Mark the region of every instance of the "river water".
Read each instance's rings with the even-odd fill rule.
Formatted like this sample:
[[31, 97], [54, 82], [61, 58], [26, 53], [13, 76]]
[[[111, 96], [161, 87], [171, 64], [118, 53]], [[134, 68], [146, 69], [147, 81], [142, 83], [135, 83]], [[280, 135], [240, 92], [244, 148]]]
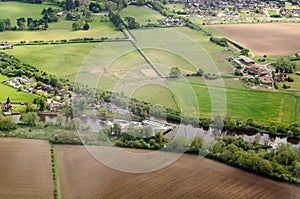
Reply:
[[[267, 143], [274, 147], [278, 146], [278, 144], [283, 143], [290, 143], [296, 147], [300, 147], [300, 143], [299, 139], [295, 139], [284, 137], [270, 135], [263, 133], [257, 133], [253, 134], [243, 133], [222, 132], [214, 129], [204, 130], [201, 128], [195, 128], [191, 126], [181, 125], [174, 124], [165, 122], [161, 123], [162, 122], [153, 122], [148, 120], [142, 121], [144, 122], [128, 121], [119, 119], [105, 120], [100, 120], [94, 117], [82, 117], [81, 120], [82, 123], [91, 127], [94, 132], [98, 131], [102, 128], [111, 127], [116, 121], [121, 125], [122, 129], [126, 129], [130, 125], [135, 125], [141, 127], [145, 125], [150, 125], [153, 129], [158, 130], [162, 130], [163, 132], [169, 128], [173, 128], [174, 129], [164, 136], [169, 139], [176, 135], [187, 137], [189, 139], [195, 136], [199, 136], [203, 138], [208, 141], [210, 141], [220, 137], [223, 135], [231, 135], [236, 137], [240, 137], [244, 140], [248, 142], [252, 142], [256, 140], [259, 144], [265, 144]], [[50, 122], [54, 124], [56, 123], [56, 116], [50, 115], [40, 115], [39, 118], [41, 122]], [[20, 115], [13, 115], [17, 123], [21, 123], [20, 120]], [[64, 124], [68, 124], [72, 117], [65, 117], [65, 121]]]

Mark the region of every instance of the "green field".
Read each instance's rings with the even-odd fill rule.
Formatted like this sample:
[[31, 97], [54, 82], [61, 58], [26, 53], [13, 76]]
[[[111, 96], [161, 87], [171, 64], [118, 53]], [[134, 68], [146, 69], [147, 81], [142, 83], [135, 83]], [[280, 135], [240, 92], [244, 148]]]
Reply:
[[41, 13], [44, 8], [46, 9], [50, 7], [58, 9], [60, 9], [61, 8], [52, 5], [42, 4], [32, 4], [28, 3], [12, 2], [0, 2], [0, 18], [8, 18], [11, 20], [11, 24], [12, 26], [16, 26], [17, 25], [16, 20], [21, 17], [24, 17], [25, 19], [29, 17], [36, 19], [40, 19], [41, 17]]
[[180, 68], [182, 73], [188, 73], [190, 74], [196, 72], [196, 71], [195, 67], [182, 57], [179, 55], [172, 52], [161, 49], [144, 48], [146, 49], [142, 49], [142, 50], [147, 56], [151, 61], [153, 63], [163, 64], [170, 67], [178, 67]]
[[0, 33], [0, 42], [13, 42], [28, 41], [43, 40], [47, 41], [52, 40], [56, 40], [81, 38], [88, 37], [99, 38], [105, 37], [114, 38], [119, 36], [119, 33], [113, 26], [110, 22], [104, 22], [94, 21], [90, 23], [90, 29], [87, 31], [79, 30], [74, 32], [71, 28], [73, 22], [64, 19], [60, 19], [60, 21], [55, 23], [51, 23], [49, 29], [45, 31], [44, 30], [30, 31], [24, 30], [26, 31], [6, 31]]
[[6, 80], [10, 79], [9, 78], [0, 74], [0, 100], [1, 102], [5, 102], [8, 96], [12, 102], [26, 102], [30, 101], [30, 102], [36, 97], [33, 95], [29, 94], [22, 91], [18, 91], [18, 90], [9, 86], [2, 84], [2, 81]]
[[136, 22], [137, 22], [141, 25], [146, 25], [149, 23], [153, 23], [158, 24], [158, 21], [156, 20], [160, 20], [165, 17], [163, 16], [158, 12], [153, 10], [146, 6], [129, 6], [123, 9], [119, 12], [120, 16], [124, 19], [126, 17], [131, 17], [135, 18]]
[[[170, 108], [175, 110], [179, 110], [179, 108], [176, 101], [177, 101], [176, 98], [172, 92], [167, 88], [161, 85], [153, 83], [154, 84], [149, 84], [141, 87], [136, 90], [133, 96], [133, 97], [146, 101], [155, 103], [159, 103], [159, 104], [164, 106], [165, 107]], [[148, 91], [151, 90], [151, 92]]]
[[[212, 109], [216, 113], [225, 111], [235, 117], [245, 119], [252, 117], [260, 121], [270, 120], [284, 122], [292, 122], [300, 119], [297, 116], [300, 106], [296, 106], [297, 102], [295, 95], [278, 92], [268, 92], [251, 90], [238, 80], [230, 76], [234, 67], [227, 61], [230, 51], [209, 42], [209, 37], [201, 35], [201, 33], [185, 28], [173, 28], [169, 29], [145, 29], [132, 31], [138, 45], [144, 53], [158, 68], [167, 73], [170, 67], [174, 66], [178, 67], [183, 71], [193, 72], [202, 67], [207, 72], [215, 72], [227, 76], [223, 81], [213, 80], [207, 80], [197, 77], [186, 78], [189, 82], [188, 87], [192, 88], [198, 101], [201, 117], [209, 117]], [[154, 103], [158, 103], [170, 108], [186, 106], [190, 115], [196, 114], [196, 107], [191, 102], [191, 93], [184, 82], [169, 80], [164, 81], [171, 89], [171, 91], [155, 84], [159, 79], [149, 77], [143, 73], [143, 69], [150, 69], [145, 61], [129, 42], [105, 42], [98, 44], [79, 44], [65, 45], [18, 47], [10, 51], [5, 51], [15, 55], [26, 63], [34, 65], [40, 69], [52, 74], [72, 80], [79, 74], [79, 80], [91, 86], [95, 86], [103, 90], [128, 91], [129, 95]], [[136, 89], [133, 95], [129, 94]], [[182, 104], [179, 99], [187, 104]]]
[[[101, 16], [92, 16], [91, 19], [92, 20], [89, 24], [91, 28], [87, 31], [80, 30], [76, 31], [72, 31], [72, 25], [73, 21], [67, 20], [63, 18], [59, 18], [58, 22], [49, 23], [49, 28], [45, 32], [44, 30], [30, 31], [26, 30], [22, 31], [10, 31], [0, 32], [0, 42], [18, 42], [22, 41], [49, 40], [56, 40], [69, 39], [89, 37], [97, 38], [106, 37], [113, 38], [122, 36], [118, 30], [116, 30], [112, 23], [103, 21]], [[52, 5], [40, 4], [34, 4], [14, 2], [0, 2], [0, 18], [8, 18], [11, 20], [12, 26], [16, 26], [16, 19], [22, 17], [26, 19], [29, 17], [36, 19], [41, 19], [41, 12], [43, 8], [51, 7], [61, 9]]]
[[32, 65], [50, 74], [56, 75], [57, 77], [61, 77], [66, 78], [73, 81], [81, 64], [92, 49], [98, 45], [95, 43], [93, 44], [73, 44], [51, 45], [25, 46], [17, 46], [12, 50], [8, 50], [4, 52], [14, 55], [25, 63]]
[[169, 9], [171, 12], [184, 11], [185, 7], [185, 4], [175, 4], [171, 3], [164, 6], [168, 8], [169, 8]]

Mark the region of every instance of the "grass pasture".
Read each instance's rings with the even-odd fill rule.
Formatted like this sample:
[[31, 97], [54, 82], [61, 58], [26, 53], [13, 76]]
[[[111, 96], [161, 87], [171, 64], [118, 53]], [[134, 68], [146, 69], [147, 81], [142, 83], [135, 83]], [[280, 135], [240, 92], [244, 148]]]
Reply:
[[[112, 23], [108, 21], [107, 22], [101, 21], [101, 16], [92, 16], [92, 22], [89, 23], [90, 29], [87, 31], [80, 30], [76, 31], [72, 31], [72, 24], [74, 21], [67, 20], [63, 18], [59, 18], [58, 22], [49, 23], [49, 28], [45, 32], [44, 30], [30, 31], [26, 30], [22, 31], [10, 31], [0, 32], [0, 42], [18, 42], [22, 41], [51, 40], [73, 39], [78, 38], [91, 37], [95, 38], [108, 37], [110, 38], [115, 37], [123, 37], [118, 30], [116, 30]], [[27, 18], [30, 17], [34, 19], [40, 19], [42, 10], [49, 7], [61, 9], [52, 5], [42, 4], [34, 4], [15, 2], [0, 2], [0, 18], [7, 18], [11, 19], [12, 26], [16, 26], [16, 20], [21, 17]]]
[[129, 5], [129, 6], [121, 10], [119, 13], [122, 18], [125, 19], [125, 17], [131, 17], [135, 18], [136, 22], [137, 22], [141, 25], [146, 25], [149, 23], [151, 23], [158, 24], [158, 20], [160, 20], [165, 17], [163, 16], [158, 12], [146, 6], [139, 6]]
[[95, 43], [91, 44], [72, 44], [50, 45], [24, 46], [17, 46], [12, 50], [8, 50], [4, 52], [14, 55], [18, 58], [23, 62], [34, 66], [50, 74], [56, 75], [56, 76], [68, 79], [73, 82], [81, 65], [81, 64], [93, 48], [95, 48], [98, 44]]
[[9, 86], [2, 84], [2, 81], [6, 80], [10, 79], [9, 78], [0, 74], [0, 100], [1, 102], [5, 102], [8, 96], [12, 102], [26, 102], [30, 101], [30, 102], [36, 97], [33, 95], [29, 94], [22, 91], [18, 91], [18, 90]]
[[170, 4], [166, 4], [165, 7], [170, 8], [168, 9], [172, 12], [183, 11], [185, 10], [185, 4], [180, 4], [172, 3], [168, 3]]
[[81, 38], [88, 37], [98, 38], [99, 39], [103, 37], [107, 37], [111, 38], [120, 36], [119, 33], [113, 26], [110, 22], [101, 22], [95, 21], [90, 23], [90, 29], [87, 31], [82, 30], [74, 31], [71, 28], [73, 22], [62, 19], [56, 23], [49, 23], [49, 29], [45, 31], [44, 30], [30, 31], [26, 30], [22, 31], [6, 31], [0, 33], [0, 42], [5, 42], [36, 41], [42, 40], [46, 41], [53, 40], [53, 41], [57, 40]]
[[192, 73], [196, 72], [196, 71], [195, 67], [182, 57], [172, 52], [167, 51], [162, 49], [158, 49], [144, 48], [146, 49], [142, 49], [142, 50], [151, 61], [153, 63], [158, 64], [162, 64], [170, 67], [176, 67], [180, 68], [182, 73]]
[[163, 106], [169, 108], [176, 110], [179, 110], [179, 108], [176, 101], [176, 98], [172, 92], [167, 88], [163, 86], [158, 84], [152, 83], [153, 84], [148, 84], [141, 87], [136, 90], [133, 96], [134, 97], [138, 99], [139, 99], [153, 103], [153, 104], [158, 103]]
[[26, 19], [29, 17], [36, 19], [40, 19], [42, 17], [41, 13], [44, 8], [46, 9], [50, 7], [57, 9], [61, 9], [60, 8], [53, 5], [41, 4], [22, 3], [18, 2], [0, 2], [0, 19], [7, 18], [9, 18], [11, 21], [11, 25], [13, 26], [17, 26], [16, 20], [21, 17], [23, 17]]

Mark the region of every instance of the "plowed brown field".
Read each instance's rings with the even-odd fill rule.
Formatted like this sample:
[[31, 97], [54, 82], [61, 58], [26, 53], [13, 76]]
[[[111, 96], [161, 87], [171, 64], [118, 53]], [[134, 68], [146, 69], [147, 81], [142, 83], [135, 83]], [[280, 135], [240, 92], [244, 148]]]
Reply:
[[[223, 198], [260, 198], [285, 199], [300, 198], [300, 192], [299, 188], [262, 177], [207, 159], [200, 158], [193, 155], [184, 155], [171, 165], [163, 169], [154, 172], [142, 174], [133, 174], [117, 171], [107, 167], [95, 159], [86, 150], [83, 146], [77, 146], [57, 145], [56, 149], [60, 179], [60, 186], [63, 199], [78, 198], [92, 199], [101, 198], [212, 198], [216, 199]], [[100, 146], [97, 150], [101, 150]]]
[[270, 23], [266, 24], [246, 24], [214, 25], [213, 27], [244, 46], [250, 49], [260, 55], [285, 55], [293, 53], [300, 52], [300, 24], [298, 23], [283, 24], [277, 23]]
[[52, 177], [51, 159], [50, 146], [48, 142], [44, 141], [20, 139], [6, 138], [0, 138], [0, 198], [7, 199], [42, 199], [53, 198], [54, 188], [54, 183]]

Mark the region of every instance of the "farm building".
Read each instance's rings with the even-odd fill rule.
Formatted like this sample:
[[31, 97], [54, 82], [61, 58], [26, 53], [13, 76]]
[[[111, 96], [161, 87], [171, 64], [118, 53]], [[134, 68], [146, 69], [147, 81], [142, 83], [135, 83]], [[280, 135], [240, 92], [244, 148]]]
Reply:
[[255, 64], [255, 62], [251, 59], [243, 55], [240, 55], [239, 58], [240, 61], [244, 64], [248, 66], [251, 66]]
[[239, 60], [235, 59], [233, 59], [233, 61], [237, 66], [241, 66], [241, 62]]
[[272, 85], [273, 84], [273, 80], [272, 77], [259, 77], [259, 82], [262, 84], [268, 84]]

